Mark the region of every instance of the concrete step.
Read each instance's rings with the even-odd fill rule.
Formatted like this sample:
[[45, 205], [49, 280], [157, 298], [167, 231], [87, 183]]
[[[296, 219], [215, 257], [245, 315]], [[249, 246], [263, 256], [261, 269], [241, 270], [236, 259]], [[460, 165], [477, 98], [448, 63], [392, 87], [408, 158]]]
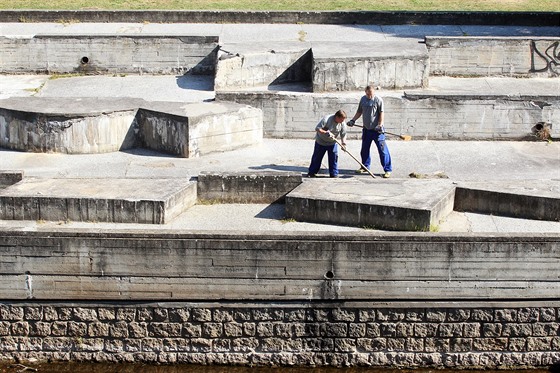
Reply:
[[455, 211], [489, 214], [518, 218], [539, 220], [560, 221], [560, 180], [525, 180], [516, 182], [512, 181], [506, 182], [476, 182], [460, 183], [457, 187], [455, 197]]
[[347, 179], [332, 179], [328, 178], [306, 179], [304, 183], [295, 189], [286, 196], [286, 213], [288, 217], [301, 221], [319, 223], [345, 225], [397, 231], [428, 231], [438, 226], [440, 221], [444, 219], [453, 209], [453, 204], [455, 193], [455, 185], [449, 180], [400, 180], [372, 179], [369, 175], [364, 177]]
[[20, 182], [0, 190], [0, 220], [29, 220], [124, 223], [157, 224], [166, 223], [196, 203], [196, 182], [182, 179], [54, 179], [25, 178]]
[[302, 185], [296, 188], [286, 196], [286, 212], [288, 216], [299, 221], [405, 231], [425, 231], [437, 228], [452, 210], [535, 220], [560, 221], [560, 184], [554, 180], [505, 181], [497, 182], [464, 182], [458, 185], [448, 180], [395, 180], [376, 180], [367, 178], [337, 179], [321, 178], [317, 179], [306, 179]]

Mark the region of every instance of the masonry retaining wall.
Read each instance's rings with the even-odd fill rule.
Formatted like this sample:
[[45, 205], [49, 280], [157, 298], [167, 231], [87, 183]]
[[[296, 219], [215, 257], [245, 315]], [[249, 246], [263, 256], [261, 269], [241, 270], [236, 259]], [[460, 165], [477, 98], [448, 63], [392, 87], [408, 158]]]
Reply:
[[325, 304], [302, 303], [282, 304], [223, 304], [171, 303], [146, 304], [108, 303], [32, 303], [2, 302], [0, 306], [0, 360], [52, 360], [132, 362], [174, 364], [178, 363], [244, 365], [349, 366], [512, 369], [546, 367], [560, 362], [560, 309], [558, 303], [542, 304], [502, 304], [490, 306], [482, 304], [355, 303]]
[[547, 366], [560, 362], [560, 314], [557, 252], [560, 236], [551, 234], [536, 237], [504, 235], [378, 234], [289, 234], [251, 233], [219, 234], [149, 231], [138, 232], [89, 230], [25, 231], [0, 230], [0, 360], [20, 359], [251, 365], [435, 367], [462, 368], [522, 368]]

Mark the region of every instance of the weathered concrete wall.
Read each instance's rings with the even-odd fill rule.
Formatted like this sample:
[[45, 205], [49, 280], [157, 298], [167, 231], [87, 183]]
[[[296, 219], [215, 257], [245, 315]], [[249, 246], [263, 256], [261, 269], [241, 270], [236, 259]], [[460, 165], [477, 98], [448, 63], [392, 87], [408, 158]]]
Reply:
[[221, 203], [271, 203], [283, 200], [285, 195], [302, 183], [302, 178], [301, 173], [291, 172], [225, 173], [203, 172], [198, 175], [197, 186], [198, 201], [217, 201]]
[[0, 305], [0, 360], [28, 360], [136, 362], [172, 364], [176, 363], [260, 366], [362, 366], [404, 368], [424, 367], [435, 368], [506, 369], [542, 368], [560, 363], [560, 339], [558, 332], [560, 321], [560, 307], [558, 303], [497, 304], [493, 305], [460, 303], [450, 304], [399, 303], [308, 304], [299, 303], [258, 305], [242, 303], [224, 305], [188, 303], [173, 303], [143, 304], [34, 302], [28, 303], [6, 302]]
[[[397, 133], [406, 133], [418, 139], [467, 140], [517, 140], [529, 137], [534, 138], [532, 128], [539, 122], [552, 123], [551, 134], [553, 138], [560, 137], [560, 99], [552, 97], [519, 97], [466, 95], [462, 96], [433, 96], [401, 95], [397, 93], [379, 92], [385, 103], [385, 126], [387, 131]], [[274, 138], [313, 138], [315, 125], [323, 116], [334, 112], [338, 109], [344, 109], [350, 116], [355, 113], [361, 93], [325, 94], [262, 92], [216, 92], [217, 99], [237, 102], [263, 109], [264, 136]]]
[[0, 187], [3, 187], [12, 185], [22, 180], [23, 178], [24, 172], [22, 171], [6, 171], [0, 170]]
[[301, 46], [291, 45], [283, 49], [280, 45], [276, 47], [281, 49], [261, 53], [255, 52], [237, 52], [234, 45], [230, 46], [231, 52], [219, 51], [214, 84], [216, 90], [223, 89], [239, 89], [249, 87], [265, 86], [271, 84], [280, 84], [294, 82], [311, 81], [311, 53], [307, 42]]
[[246, 232], [219, 234], [145, 231], [141, 233], [73, 230], [40, 232], [0, 230], [0, 360], [19, 359], [246, 365], [357, 366], [459, 368], [498, 368], [503, 369], [543, 367], [560, 362], [560, 305], [557, 300], [560, 234], [535, 237], [503, 235], [359, 234], [253, 234]]
[[38, 35], [28, 38], [0, 38], [0, 73], [27, 73], [31, 72], [44, 73], [137, 73], [180, 74], [188, 73], [213, 74], [217, 49], [217, 37], [182, 36], [116, 35], [97, 36], [85, 35], [64, 36], [58, 35]]
[[363, 57], [353, 58], [349, 61], [340, 58], [336, 59], [314, 59], [313, 74], [313, 92], [346, 91], [360, 90], [373, 82], [389, 89], [398, 89], [416, 87], [424, 87], [428, 85], [429, 65], [428, 58], [408, 58], [399, 56], [399, 58], [390, 58], [380, 59]]
[[73, 154], [82, 153], [100, 153], [117, 151], [134, 147], [135, 143], [134, 123], [135, 123], [136, 110], [121, 111], [108, 113], [101, 113], [89, 116], [72, 115], [66, 116], [24, 112], [0, 108], [0, 147], [22, 151], [45, 152], [56, 152]]
[[262, 124], [262, 111], [248, 106], [231, 103], [186, 104], [182, 113], [176, 112], [145, 110], [140, 110], [138, 116], [139, 134], [143, 147], [188, 158], [221, 151], [225, 151], [259, 143], [263, 139]]
[[216, 11], [160, 10], [127, 10], [123, 11], [101, 10], [1, 10], [0, 15], [0, 22], [68, 22], [72, 21], [87, 22], [120, 22], [141, 23], [146, 22], [159, 23], [284, 23], [295, 24], [299, 23], [310, 24], [365, 24], [384, 25], [407, 24], [416, 25], [420, 24], [471, 25], [560, 26], [560, 12], [451, 12], [447, 11], [421, 12], [408, 11], [402, 12], [374, 11], [228, 11], [220, 10]]
[[276, 234], [241, 232], [233, 234], [222, 234], [145, 231], [138, 233], [100, 231], [66, 230], [62, 232], [40, 232], [0, 230], [0, 293], [4, 299], [129, 300], [221, 300], [268, 301], [291, 300], [311, 301], [318, 300], [408, 299], [429, 300], [483, 299], [495, 301], [500, 300], [557, 299], [560, 283], [558, 279], [560, 236], [551, 234], [534, 237], [507, 234], [497, 235], [464, 236], [420, 233], [416, 234], [324, 234]]
[[558, 52], [560, 48], [560, 38], [481, 37], [435, 37], [429, 36], [425, 38], [429, 53], [430, 63], [430, 74], [435, 75], [462, 76], [518, 76], [525, 77], [536, 76], [555, 77], [560, 76], [560, 58]]

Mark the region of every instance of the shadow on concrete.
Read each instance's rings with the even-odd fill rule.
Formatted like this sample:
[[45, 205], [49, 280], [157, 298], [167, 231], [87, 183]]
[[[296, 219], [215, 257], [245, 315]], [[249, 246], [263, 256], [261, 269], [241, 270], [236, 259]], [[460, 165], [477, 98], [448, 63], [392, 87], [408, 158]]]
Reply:
[[265, 164], [267, 165], [256, 166], [252, 166], [248, 167], [249, 169], [254, 170], [274, 170], [283, 171], [300, 172], [305, 173], [309, 172], [307, 167], [297, 166], [280, 165], [274, 164]]
[[133, 149], [120, 150], [120, 152], [132, 155], [138, 156], [155, 157], [166, 158], [170, 158], [177, 159], [178, 157], [174, 155], [160, 152], [144, 148], [131, 148]]
[[285, 205], [282, 203], [274, 203], [269, 205], [262, 210], [257, 214], [256, 213], [255, 218], [267, 219], [274, 220], [280, 220], [286, 217], [285, 209]]
[[185, 74], [183, 75], [176, 76], [176, 82], [178, 87], [182, 89], [190, 90], [205, 91], [214, 91], [214, 81], [213, 76], [207, 75], [201, 75]]

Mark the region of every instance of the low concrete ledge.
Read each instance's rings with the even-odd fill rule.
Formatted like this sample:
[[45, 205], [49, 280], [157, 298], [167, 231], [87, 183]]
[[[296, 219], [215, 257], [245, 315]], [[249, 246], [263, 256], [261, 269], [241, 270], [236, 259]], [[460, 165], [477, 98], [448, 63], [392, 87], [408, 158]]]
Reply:
[[83, 22], [105, 22], [200, 23], [283, 23], [332, 24], [368, 24], [389, 25], [402, 24], [429, 25], [433, 24], [454, 25], [504, 25], [527, 26], [560, 26], [560, 12], [459, 12], [437, 11], [429, 12], [407, 11], [278, 11], [197, 11], [165, 10], [130, 10], [126, 11], [94, 10], [2, 10], [0, 14], [0, 22], [57, 22], [67, 20]]
[[157, 224], [165, 224], [196, 203], [196, 183], [187, 180], [169, 179], [146, 180], [142, 179], [41, 179], [27, 178], [22, 182], [0, 190], [0, 220], [37, 220], [124, 223]]
[[199, 201], [217, 201], [221, 203], [272, 203], [282, 201], [287, 193], [291, 191], [302, 183], [302, 178], [301, 173], [292, 172], [226, 173], [204, 172], [198, 175], [197, 190]]
[[454, 210], [459, 211], [481, 213], [527, 219], [556, 221], [560, 221], [560, 183], [556, 181], [517, 181], [494, 183], [478, 183], [472, 182], [458, 185], [455, 194]]
[[0, 170], [0, 187], [4, 187], [9, 186], [15, 184], [20, 181], [23, 180], [24, 172], [22, 171], [6, 171]]
[[429, 231], [432, 227], [436, 227], [453, 209], [453, 203], [455, 188], [451, 181], [392, 180], [380, 182], [376, 182], [368, 177], [367, 179], [350, 180], [340, 179], [335, 181], [327, 179], [328, 187], [323, 180], [316, 179], [307, 181], [286, 196], [286, 213], [288, 217], [301, 221], [364, 227], [375, 229], [406, 231]]

